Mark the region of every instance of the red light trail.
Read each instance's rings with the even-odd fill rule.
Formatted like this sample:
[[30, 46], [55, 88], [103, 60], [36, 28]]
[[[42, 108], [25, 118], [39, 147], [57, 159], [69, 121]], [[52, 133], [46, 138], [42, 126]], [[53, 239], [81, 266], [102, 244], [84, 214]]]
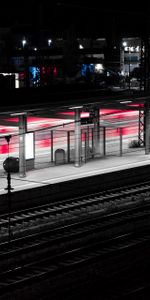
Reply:
[[[134, 110], [130, 110], [110, 109], [100, 109], [100, 122], [110, 122], [112, 126], [116, 123], [118, 128], [119, 127], [123, 126], [122, 131], [123, 136], [134, 135], [138, 134], [138, 125], [139, 111]], [[73, 110], [72, 112], [67, 111], [65, 112], [60, 112], [60, 116], [63, 115], [67, 117], [66, 119], [56, 118], [49, 118], [31, 117], [27, 117], [28, 130], [35, 131], [35, 142], [35, 146], [41, 148], [46, 148], [51, 146], [50, 135], [45, 131], [46, 129], [59, 124], [67, 124], [67, 122], [71, 121], [74, 114]], [[5, 135], [12, 134], [16, 135], [18, 132], [18, 125], [19, 119], [15, 117], [16, 118], [8, 118], [4, 120], [9, 126], [0, 126], [0, 137], [1, 135], [0, 144], [0, 154], [8, 154], [8, 147], [5, 139]], [[18, 147], [18, 137], [12, 137], [12, 142], [10, 145], [9, 152], [11, 153], [15, 152]], [[113, 130], [107, 130], [107, 137], [111, 136], [116, 137], [120, 134], [117, 128], [113, 128]], [[55, 138], [55, 143], [65, 142], [66, 138], [61, 135], [59, 140], [59, 137]], [[87, 117], [89, 116], [89, 112], [81, 112], [81, 118]], [[40, 133], [35, 130], [44, 129]], [[133, 121], [133, 124], [129, 123], [127, 126], [128, 121]], [[127, 123], [125, 125], [121, 124], [123, 121]], [[71, 117], [69, 121], [69, 116]], [[8, 124], [11, 123], [11, 126]], [[14, 122], [14, 126], [12, 125]], [[103, 125], [103, 123], [100, 124]], [[84, 139], [84, 137], [81, 138]], [[66, 129], [67, 131], [67, 126]], [[120, 121], [120, 125], [119, 124]]]

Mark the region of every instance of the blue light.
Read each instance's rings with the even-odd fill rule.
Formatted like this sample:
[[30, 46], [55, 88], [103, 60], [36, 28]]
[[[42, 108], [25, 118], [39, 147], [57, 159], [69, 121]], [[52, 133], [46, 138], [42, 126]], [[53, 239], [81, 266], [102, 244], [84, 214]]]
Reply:
[[81, 73], [82, 76], [86, 76], [86, 72], [87, 66], [88, 65], [82, 64]]
[[94, 64], [82, 64], [81, 70], [81, 74], [82, 76], [86, 76], [87, 69], [89, 69], [90, 73], [92, 73], [93, 75], [94, 71]]
[[37, 85], [39, 83], [40, 79], [40, 69], [37, 67], [31, 66], [33, 67], [29, 67], [29, 70], [31, 74], [31, 80], [33, 84], [33, 85]]

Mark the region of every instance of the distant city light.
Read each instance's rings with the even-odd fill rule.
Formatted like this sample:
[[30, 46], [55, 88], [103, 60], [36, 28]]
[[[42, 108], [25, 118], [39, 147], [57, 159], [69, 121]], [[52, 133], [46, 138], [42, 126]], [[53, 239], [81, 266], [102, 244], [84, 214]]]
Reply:
[[134, 52], [134, 47], [132, 46], [130, 47], [129, 47], [131, 52]]
[[127, 46], [127, 42], [124, 41], [122, 44], [124, 48], [125, 47]]
[[37, 48], [35, 46], [34, 51], [37, 51]]
[[31, 74], [31, 78], [32, 84], [36, 86], [37, 85], [39, 84], [40, 80], [40, 69], [37, 67], [33, 66], [31, 67], [30, 65], [29, 70]]
[[19, 88], [19, 74], [17, 73], [15, 73], [15, 88]]
[[14, 74], [15, 78], [15, 88], [19, 88], [19, 73], [0, 73], [1, 74], [4, 76], [13, 76]]
[[99, 73], [103, 71], [104, 69], [102, 64], [95, 64], [95, 71]]
[[27, 43], [26, 39], [23, 39], [22, 42], [22, 46], [24, 47]]
[[81, 74], [82, 76], [86, 76], [87, 70], [90, 71], [91, 74], [95, 73], [94, 72], [94, 64], [82, 64], [81, 70]]
[[127, 46], [123, 48], [125, 49], [124, 50], [128, 52], [139, 52], [140, 48], [138, 45], [137, 47], [131, 46]]
[[80, 43], [79, 48], [79, 49], [83, 49], [84, 48]]
[[51, 46], [52, 40], [50, 39], [48, 39], [48, 46]]

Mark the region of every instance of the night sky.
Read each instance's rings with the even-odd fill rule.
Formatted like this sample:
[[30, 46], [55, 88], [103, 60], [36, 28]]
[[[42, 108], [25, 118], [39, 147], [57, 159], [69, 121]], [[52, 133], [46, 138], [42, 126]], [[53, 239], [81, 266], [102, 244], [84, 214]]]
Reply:
[[149, 14], [148, 1], [146, 2], [142, 1], [142, 5], [135, 1], [130, 0], [120, 1], [120, 6], [116, 0], [108, 2], [109, 1], [100, 1], [92, 0], [91, 4], [90, 4], [83, 0], [70, 0], [66, 1], [60, 0], [44, 0], [40, 1], [36, 0], [28, 0], [24, 1], [14, 0], [8, 3], [2, 2], [0, 10], [0, 26], [13, 26], [17, 24], [30, 24], [33, 26], [38, 27], [49, 28], [54, 34], [72, 27], [78, 34], [98, 36], [100, 34], [101, 36], [107, 32], [111, 31], [112, 27], [117, 32], [123, 35], [127, 32], [131, 32], [131, 34], [139, 34], [141, 30], [144, 30], [145, 24], [145, 20], [149, 20]]

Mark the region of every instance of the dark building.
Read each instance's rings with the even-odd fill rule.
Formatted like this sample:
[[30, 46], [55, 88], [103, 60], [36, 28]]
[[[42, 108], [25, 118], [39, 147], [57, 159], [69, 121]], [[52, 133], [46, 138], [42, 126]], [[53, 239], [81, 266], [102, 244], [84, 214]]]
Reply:
[[[143, 67], [145, 74], [145, 82], [141, 84], [148, 88], [149, 58], [149, 22], [148, 11], [145, 5], [139, 8], [136, 4], [126, 2], [124, 7], [120, 8], [116, 2], [107, 6], [104, 2], [99, 5], [95, 2], [89, 5], [78, 1], [72, 1], [68, 3], [63, 1], [49, 4], [43, 4], [42, 1], [38, 2], [32, 1], [22, 5], [16, 1], [7, 8], [4, 4], [1, 12], [0, 49], [0, 73], [13, 74], [13, 78], [10, 83], [5, 85], [10, 87], [37, 86], [43, 86], [62, 81], [67, 82], [83, 82], [90, 79], [91, 82], [96, 76], [96, 82], [101, 75], [103, 67], [107, 75], [110, 70], [129, 76], [134, 68]], [[126, 48], [121, 44], [126, 41]], [[16, 83], [11, 84], [16, 77]], [[86, 79], [89, 70], [89, 77]]]

